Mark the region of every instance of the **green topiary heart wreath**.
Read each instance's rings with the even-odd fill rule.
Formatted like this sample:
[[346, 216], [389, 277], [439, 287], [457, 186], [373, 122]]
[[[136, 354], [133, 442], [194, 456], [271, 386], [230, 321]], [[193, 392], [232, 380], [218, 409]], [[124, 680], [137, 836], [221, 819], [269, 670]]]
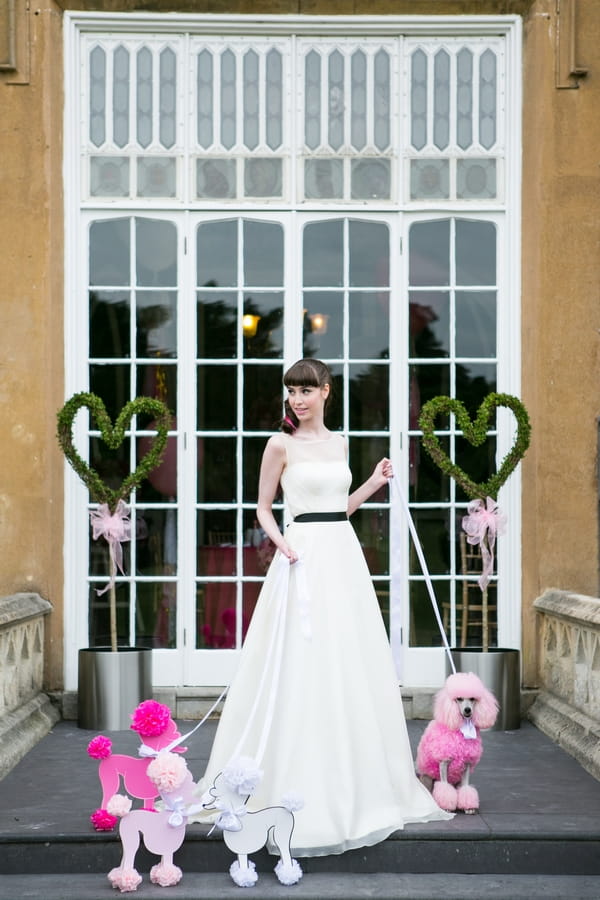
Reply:
[[[498, 492], [523, 457], [529, 446], [531, 430], [528, 414], [522, 402], [515, 396], [508, 394], [490, 393], [484, 399], [473, 422], [462, 402], [447, 396], [438, 396], [424, 404], [418, 423], [423, 433], [422, 444], [438, 467], [447, 475], [454, 479], [471, 499], [483, 499], [489, 497], [496, 501]], [[486, 439], [489, 420], [496, 407], [507, 407], [514, 413], [517, 423], [517, 436], [511, 449], [502, 462], [500, 469], [485, 482], [476, 483], [458, 466], [449, 459], [434, 432], [436, 417], [442, 414], [454, 413], [457, 424], [466, 440], [476, 447], [480, 446]]]
[[[93, 393], [80, 392], [72, 396], [57, 414], [58, 428], [57, 437], [65, 457], [87, 487], [93, 501], [107, 505], [113, 514], [120, 500], [125, 500], [160, 463], [166, 447], [171, 419], [170, 411], [163, 402], [149, 397], [139, 397], [125, 404], [113, 425], [101, 398]], [[119, 488], [115, 490], [108, 487], [97, 472], [82, 459], [73, 443], [73, 422], [82, 407], [87, 407], [99, 429], [102, 440], [112, 449], [116, 449], [123, 443], [126, 428], [135, 414], [148, 414], [154, 418], [157, 433], [148, 452], [143, 457], [135, 470], [126, 477]]]

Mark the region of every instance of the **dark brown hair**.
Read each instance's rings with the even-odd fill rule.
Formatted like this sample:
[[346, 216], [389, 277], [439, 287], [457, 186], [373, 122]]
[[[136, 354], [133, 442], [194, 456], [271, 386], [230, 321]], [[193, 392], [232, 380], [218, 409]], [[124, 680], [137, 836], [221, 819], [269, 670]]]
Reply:
[[[332, 396], [332, 375], [326, 364], [316, 359], [304, 358], [293, 364], [284, 374], [283, 383], [286, 387], [290, 386], [323, 388], [327, 384], [330, 388], [328, 396], [325, 400], [324, 410], [325, 414]], [[299, 423], [286, 398], [285, 403], [285, 415], [280, 426], [285, 433], [292, 434], [297, 428]]]

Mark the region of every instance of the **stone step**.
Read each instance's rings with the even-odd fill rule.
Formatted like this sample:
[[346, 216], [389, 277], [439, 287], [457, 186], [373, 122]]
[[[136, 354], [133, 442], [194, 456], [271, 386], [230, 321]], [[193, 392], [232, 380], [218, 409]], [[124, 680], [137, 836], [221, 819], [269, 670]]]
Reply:
[[[251, 892], [252, 900], [361, 900], [368, 897], [383, 900], [486, 900], [583, 900], [599, 900], [599, 880], [597, 876], [525, 876], [489, 874], [485, 876], [443, 873], [436, 875], [406, 874], [306, 874], [298, 884], [291, 887], [281, 886], [272, 872], [262, 873]], [[0, 900], [102, 900], [114, 896], [105, 877], [95, 874], [75, 874], [68, 878], [58, 875], [37, 876], [25, 875], [3, 876], [0, 880]], [[150, 883], [144, 871], [144, 881], [134, 895], [141, 900], [223, 900], [240, 896], [240, 888], [234, 885], [226, 873], [188, 873], [184, 871], [182, 881], [176, 887], [162, 888]]]

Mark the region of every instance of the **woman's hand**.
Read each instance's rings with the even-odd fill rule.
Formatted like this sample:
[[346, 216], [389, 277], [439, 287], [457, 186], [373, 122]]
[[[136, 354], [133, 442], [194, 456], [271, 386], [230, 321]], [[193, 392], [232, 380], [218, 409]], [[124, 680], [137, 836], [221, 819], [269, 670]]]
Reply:
[[299, 558], [297, 553], [284, 542], [282, 546], [279, 548], [281, 553], [289, 560], [290, 564], [295, 563]]
[[383, 459], [378, 462], [373, 472], [372, 478], [381, 486], [385, 485], [389, 479], [394, 476], [392, 463], [390, 459], [384, 457]]

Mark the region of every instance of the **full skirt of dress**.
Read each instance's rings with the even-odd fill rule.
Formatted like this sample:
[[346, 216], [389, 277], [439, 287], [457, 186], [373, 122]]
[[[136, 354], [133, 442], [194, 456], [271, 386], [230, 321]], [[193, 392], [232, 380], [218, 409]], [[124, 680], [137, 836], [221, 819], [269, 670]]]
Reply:
[[[305, 805], [296, 814], [291, 848], [295, 856], [327, 855], [377, 843], [409, 822], [423, 822], [452, 818], [437, 806], [428, 790], [416, 778], [400, 694], [388, 640], [366, 561], [350, 522], [291, 523], [285, 539], [299, 553], [299, 562], [290, 566], [277, 552], [267, 575], [245, 641], [238, 670], [230, 688], [200, 791], [206, 791], [222, 768], [238, 756], [254, 757], [265, 775], [248, 804], [250, 810], [278, 804], [290, 792], [302, 796]], [[282, 566], [289, 567], [289, 582], [283, 591]]]

